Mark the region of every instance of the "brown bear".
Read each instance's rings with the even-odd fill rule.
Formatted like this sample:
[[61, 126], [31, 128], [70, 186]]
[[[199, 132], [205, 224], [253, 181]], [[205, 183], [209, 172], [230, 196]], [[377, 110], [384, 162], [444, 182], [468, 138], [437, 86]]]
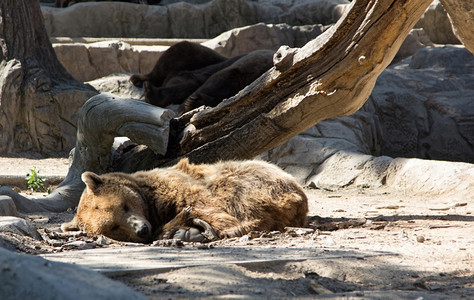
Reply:
[[141, 75], [142, 74], [136, 74], [129, 77], [132, 84], [138, 87], [142, 87], [145, 81], [149, 81], [154, 86], [159, 87], [166, 84], [169, 79], [175, 76], [182, 71], [187, 71], [196, 70], [207, 66], [225, 61], [227, 58], [219, 54], [215, 51], [199, 44], [187, 41], [182, 41], [171, 46], [161, 55], [150, 73]]
[[274, 165], [261, 161], [229, 161], [212, 164], [190, 164], [187, 159], [182, 159], [176, 166], [168, 168], [158, 168], [148, 171], [142, 171], [131, 174], [113, 173], [98, 175], [87, 171], [81, 176], [86, 185], [78, 206], [77, 213], [71, 222], [62, 224], [63, 231], [82, 230], [92, 235], [102, 234], [117, 240], [147, 243], [160, 238], [177, 238], [187, 241], [199, 241], [242, 236], [251, 231], [263, 231], [282, 230], [287, 226], [304, 226], [308, 210], [307, 197], [302, 189], [293, 177]]
[[[228, 67], [241, 58], [241, 55], [218, 63], [206, 66], [196, 70], [189, 70], [181, 71], [174, 76], [167, 77], [164, 84], [161, 86], [154, 85], [153, 81], [143, 81], [144, 94], [146, 102], [163, 108], [173, 104], [181, 104], [189, 96], [208, 80], [213, 75], [223, 69]], [[133, 76], [137, 76], [132, 74], [131, 81]]]
[[211, 76], [193, 93], [188, 97], [178, 109], [178, 113], [182, 114], [199, 107], [203, 105], [212, 107], [216, 106], [223, 100], [236, 94], [259, 77], [273, 66], [273, 59], [274, 51], [270, 50], [257, 50], [241, 56], [224, 69], [220, 70]]
[[144, 88], [145, 101], [156, 106], [165, 107], [172, 104], [182, 104], [178, 111], [181, 114], [202, 105], [215, 106], [223, 100], [234, 95], [243, 88], [252, 82], [262, 74], [273, 66], [273, 57], [274, 51], [268, 50], [259, 50], [231, 58], [223, 57], [215, 51], [199, 44], [184, 41], [173, 45], [160, 56], [152, 71], [148, 74], [142, 75], [136, 74], [131, 76], [130, 80], [135, 86]]

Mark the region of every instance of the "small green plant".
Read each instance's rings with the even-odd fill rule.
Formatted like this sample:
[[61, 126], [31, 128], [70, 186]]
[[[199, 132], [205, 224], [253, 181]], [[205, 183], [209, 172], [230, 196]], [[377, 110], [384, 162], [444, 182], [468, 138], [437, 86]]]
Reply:
[[27, 188], [35, 192], [42, 192], [46, 191], [44, 183], [47, 181], [47, 178], [41, 178], [39, 174], [41, 172], [35, 168], [37, 167], [32, 168], [34, 169], [30, 169], [30, 172], [26, 175], [25, 179], [27, 182]]

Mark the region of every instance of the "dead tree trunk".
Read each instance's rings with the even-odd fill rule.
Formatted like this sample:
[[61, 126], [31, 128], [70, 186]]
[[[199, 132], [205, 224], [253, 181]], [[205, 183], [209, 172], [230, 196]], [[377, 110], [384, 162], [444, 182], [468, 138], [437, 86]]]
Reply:
[[411, 0], [405, 1], [353, 1], [350, 10], [330, 29], [300, 49], [281, 48], [275, 55], [274, 67], [239, 94], [216, 107], [196, 114], [179, 142], [181, 149], [180, 155], [188, 156], [192, 161], [209, 161], [215, 159], [243, 159], [250, 158], [278, 145], [322, 120], [336, 116], [347, 116], [358, 110], [368, 98], [380, 73], [389, 65], [408, 33], [429, 5], [432, 0]]
[[74, 80], [57, 59], [46, 32], [38, 0], [33, 1], [21, 0], [2, 0], [0, 4], [0, 71], [0, 154], [15, 154], [21, 152], [35, 152], [48, 155], [55, 155], [67, 153], [75, 144], [77, 113], [86, 100], [97, 93], [93, 88], [80, 83]]
[[[350, 10], [329, 30], [300, 49], [281, 48], [274, 57], [274, 67], [237, 95], [210, 109], [203, 109], [194, 115], [190, 112], [173, 123], [173, 133], [168, 141], [161, 139], [157, 143], [156, 138], [166, 132], [169, 117], [163, 110], [129, 101], [121, 101], [119, 110], [124, 114], [110, 126], [111, 118], [98, 118], [97, 116], [107, 115], [114, 104], [109, 105], [113, 99], [108, 95], [100, 95], [89, 100], [82, 110], [74, 161], [66, 179], [58, 190], [45, 199], [38, 200], [22, 198], [10, 191], [0, 190], [0, 194], [9, 194], [21, 209], [31, 207], [31, 201], [35, 207], [57, 211], [63, 210], [78, 203], [83, 185], [80, 180], [80, 174], [87, 169], [101, 173], [110, 170], [109, 150], [117, 133], [126, 134], [139, 144], [149, 145], [155, 154], [164, 154], [163, 146], [168, 143], [168, 150], [165, 156], [148, 156], [150, 165], [159, 157], [161, 163], [169, 163], [185, 155], [195, 162], [212, 162], [218, 160], [251, 158], [275, 146], [319, 122], [329, 117], [349, 115], [359, 109], [368, 98], [380, 73], [387, 67], [411, 29], [429, 5], [431, 0], [398, 0], [356, 1], [351, 3]], [[116, 171], [122, 166], [114, 166]]]

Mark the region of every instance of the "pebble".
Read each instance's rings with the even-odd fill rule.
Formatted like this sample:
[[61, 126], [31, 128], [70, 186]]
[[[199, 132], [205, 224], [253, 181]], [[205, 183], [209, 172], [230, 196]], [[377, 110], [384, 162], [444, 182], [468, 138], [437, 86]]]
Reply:
[[424, 236], [417, 236], [416, 238], [417, 242], [422, 243], [426, 240], [425, 239]]
[[112, 242], [109, 239], [101, 235], [97, 237], [96, 241], [97, 245], [104, 246], [109, 244]]
[[200, 244], [196, 246], [197, 249], [202, 250], [206, 250], [213, 249], [214, 247], [214, 245], [212, 244]]
[[334, 293], [323, 286], [313, 280], [312, 279], [309, 286], [309, 290], [313, 293], [319, 295], [331, 294]]
[[86, 243], [88, 242], [77, 240], [79, 241], [75, 241], [67, 243], [63, 245], [62, 246], [63, 249], [77, 249], [82, 250], [87, 249], [91, 249], [96, 247], [96, 244], [94, 243]]
[[257, 231], [252, 231], [248, 234], [251, 239], [257, 238], [260, 237], [261, 233]]
[[239, 242], [245, 242], [250, 240], [250, 239], [249, 235], [245, 235], [239, 238]]
[[164, 240], [157, 240], [153, 242], [151, 246], [166, 247], [175, 247], [180, 248], [184, 246], [183, 242], [181, 240], [175, 239], [166, 239]]

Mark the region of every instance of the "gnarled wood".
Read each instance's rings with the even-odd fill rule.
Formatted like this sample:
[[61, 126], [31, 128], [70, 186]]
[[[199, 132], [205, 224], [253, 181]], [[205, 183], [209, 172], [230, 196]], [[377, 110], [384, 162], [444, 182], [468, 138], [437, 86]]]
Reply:
[[243, 159], [250, 158], [276, 146], [284, 141], [329, 117], [349, 115], [359, 109], [369, 96], [378, 76], [389, 64], [411, 29], [431, 2], [430, 0], [410, 1], [387, 1], [353, 1], [350, 10], [330, 29], [300, 49], [280, 48], [275, 57], [275, 66], [251, 85], [234, 97], [226, 100], [217, 107], [200, 112], [193, 117], [180, 143], [181, 149], [180, 155], [188, 156], [192, 161], [207, 162], [217, 159]]
[[81, 109], [79, 116], [76, 148], [74, 150], [73, 162], [64, 181], [47, 197], [36, 199], [28, 199], [5, 187], [0, 188], [0, 193], [12, 197], [18, 210], [22, 212], [45, 211], [60, 212], [76, 206], [85, 186], [81, 179], [82, 172], [91, 171], [101, 174], [111, 170], [110, 151], [116, 135], [127, 136], [131, 139], [147, 145], [156, 155], [165, 155], [167, 148], [168, 127], [169, 121], [174, 115], [172, 111], [149, 105], [137, 100], [117, 98], [110, 94], [100, 94], [88, 100]]

